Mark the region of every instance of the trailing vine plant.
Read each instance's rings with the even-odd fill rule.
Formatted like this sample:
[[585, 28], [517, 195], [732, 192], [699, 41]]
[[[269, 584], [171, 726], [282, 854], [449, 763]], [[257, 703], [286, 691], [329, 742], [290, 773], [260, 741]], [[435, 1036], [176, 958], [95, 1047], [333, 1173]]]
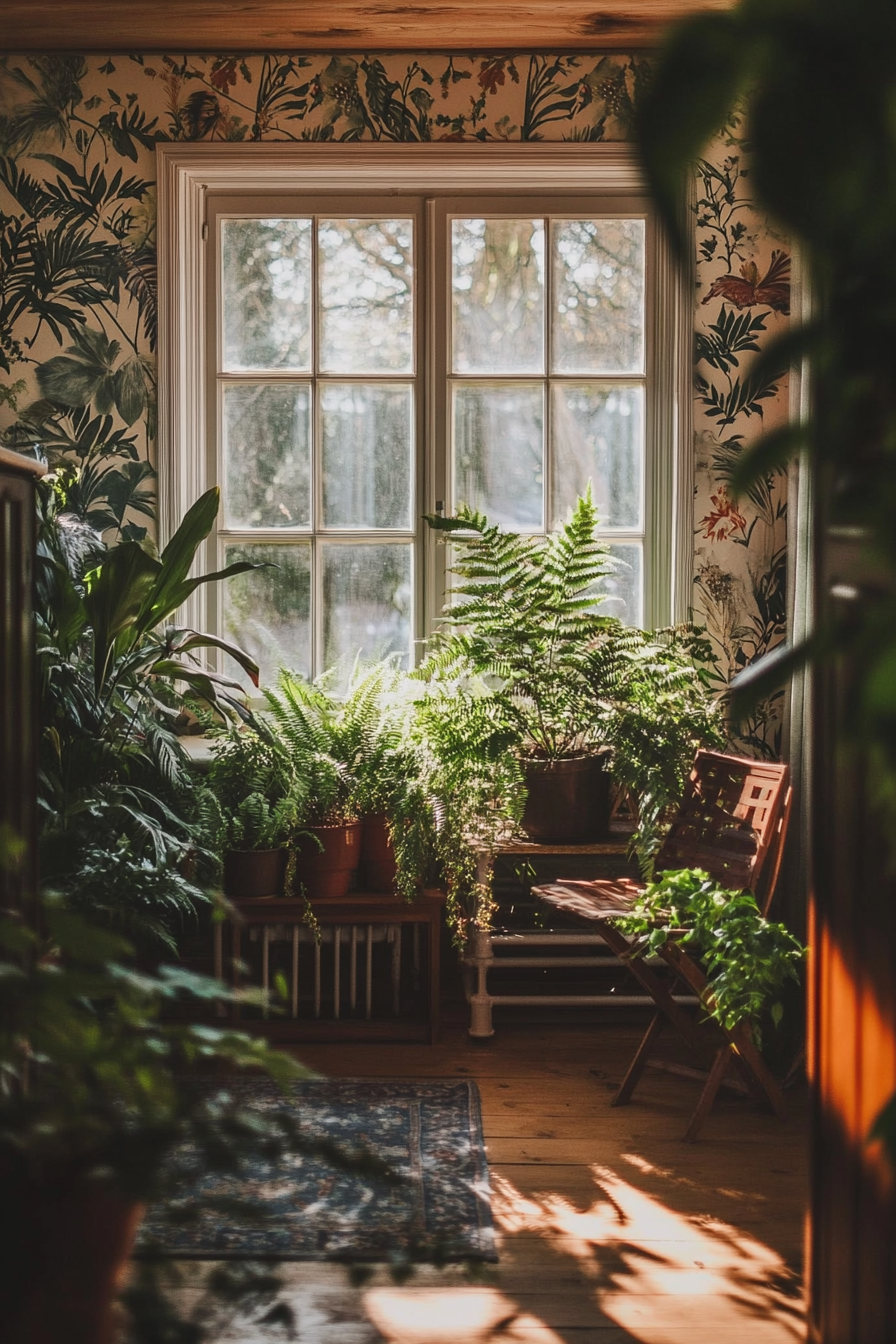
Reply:
[[701, 1001], [706, 1013], [729, 1030], [745, 1019], [756, 1020], [768, 1004], [773, 1022], [778, 1025], [784, 1012], [779, 995], [788, 980], [798, 981], [798, 968], [806, 951], [783, 924], [768, 921], [762, 915], [752, 892], [726, 890], [700, 868], [665, 872], [645, 889], [631, 913], [614, 920], [620, 929], [634, 940], [633, 956], [650, 955], [665, 945], [672, 934], [699, 959], [708, 979]]

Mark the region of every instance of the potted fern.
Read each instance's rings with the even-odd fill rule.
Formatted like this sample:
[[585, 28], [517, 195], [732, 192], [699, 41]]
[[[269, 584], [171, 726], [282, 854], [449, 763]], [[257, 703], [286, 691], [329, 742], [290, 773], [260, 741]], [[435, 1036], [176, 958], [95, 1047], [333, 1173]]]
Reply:
[[341, 898], [357, 881], [362, 831], [354, 770], [364, 736], [364, 713], [357, 705], [344, 706], [328, 692], [326, 678], [310, 683], [285, 669], [280, 672], [277, 690], [265, 689], [270, 730], [280, 755], [303, 782], [304, 795], [300, 813], [302, 833], [295, 846], [295, 882], [313, 898]]
[[423, 671], [429, 680], [455, 679], [459, 695], [490, 695], [494, 734], [513, 741], [523, 772], [527, 794], [521, 825], [530, 837], [539, 841], [570, 842], [591, 840], [606, 833], [609, 822], [609, 778], [606, 768], [606, 735], [601, 706], [593, 685], [592, 645], [619, 629], [619, 622], [601, 613], [600, 584], [615, 566], [607, 546], [596, 539], [597, 514], [589, 486], [565, 524], [548, 536], [526, 536], [500, 530], [483, 515], [465, 506], [453, 517], [427, 516], [429, 525], [449, 537], [454, 553], [452, 573], [460, 578]]
[[370, 665], [355, 665], [341, 708], [342, 719], [355, 727], [352, 766], [356, 802], [362, 823], [359, 883], [369, 891], [396, 891], [409, 900], [414, 897], [433, 861], [434, 843], [433, 800], [428, 792], [419, 737], [414, 732], [417, 708], [424, 689], [400, 669], [396, 655]]
[[220, 739], [214, 754], [200, 806], [209, 845], [223, 860], [223, 883], [226, 896], [251, 898], [282, 894], [289, 847], [293, 841], [307, 789], [307, 781], [294, 769], [263, 722], [256, 721], [254, 725], [229, 729]]

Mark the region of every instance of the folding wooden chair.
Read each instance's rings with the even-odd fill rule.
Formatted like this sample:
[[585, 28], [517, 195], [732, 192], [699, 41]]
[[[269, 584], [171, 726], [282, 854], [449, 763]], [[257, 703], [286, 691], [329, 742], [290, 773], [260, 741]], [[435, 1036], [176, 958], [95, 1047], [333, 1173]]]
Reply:
[[[656, 872], [699, 867], [725, 887], [753, 891], [764, 915], [771, 904], [780, 867], [792, 799], [788, 767], [701, 750], [696, 757], [681, 804], [656, 859]], [[564, 881], [533, 888], [534, 893], [555, 908], [585, 920], [596, 928], [655, 1002], [658, 1007], [611, 1105], [627, 1104], [649, 1060], [653, 1043], [668, 1022], [693, 1050], [700, 1046], [697, 1024], [673, 997], [669, 986], [643, 958], [631, 957], [631, 944], [611, 918], [630, 911], [644, 887], [627, 879], [616, 881]], [[695, 1141], [728, 1070], [735, 1067], [750, 1093], [759, 1100], [767, 1100], [779, 1116], [786, 1114], [783, 1096], [753, 1040], [748, 1020], [728, 1030], [713, 1022], [722, 1037], [699, 1102], [683, 1138]], [[708, 984], [702, 969], [673, 937], [656, 953], [674, 975], [701, 998]]]

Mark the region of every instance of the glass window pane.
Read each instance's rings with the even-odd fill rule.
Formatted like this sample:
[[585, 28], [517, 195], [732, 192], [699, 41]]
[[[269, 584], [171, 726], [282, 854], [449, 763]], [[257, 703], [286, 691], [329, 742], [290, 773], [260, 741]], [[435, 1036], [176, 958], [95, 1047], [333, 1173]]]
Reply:
[[312, 220], [308, 219], [242, 219], [221, 222], [223, 327], [223, 366], [225, 370], [262, 369], [292, 369], [306, 372], [311, 366], [311, 268]]
[[464, 502], [486, 514], [491, 522], [513, 529], [540, 530], [544, 527], [544, 481], [543, 390], [541, 384], [455, 385], [453, 400], [453, 497], [455, 504]]
[[345, 681], [358, 654], [366, 660], [377, 659], [394, 652], [401, 653], [403, 666], [409, 665], [412, 633], [413, 592], [412, 547], [408, 544], [354, 544], [324, 543], [322, 547], [323, 577], [324, 666], [328, 668], [341, 663], [341, 682]]
[[224, 388], [223, 445], [224, 473], [224, 514], [227, 527], [293, 527], [310, 525], [310, 387], [306, 385], [236, 384]]
[[323, 517], [326, 528], [412, 528], [413, 437], [413, 389], [410, 385], [322, 384], [321, 392], [323, 475]]
[[379, 220], [347, 219], [319, 221], [321, 371], [334, 373], [413, 372], [414, 363], [413, 338], [413, 219]]
[[474, 219], [452, 220], [453, 370], [460, 373], [542, 373], [544, 369], [544, 221], [538, 220]]
[[590, 479], [601, 523], [609, 527], [641, 528], [644, 439], [644, 392], [642, 387], [586, 383], [553, 385], [552, 392], [553, 489], [552, 519], [554, 527], [565, 518]]
[[[256, 659], [261, 667], [261, 685], [274, 685], [279, 667], [285, 666], [306, 676], [311, 676], [311, 545], [240, 544], [226, 546], [226, 564], [242, 560], [274, 566], [247, 572], [224, 582], [224, 636], [236, 642]], [[228, 671], [247, 683], [248, 679], [229, 659]]]
[[553, 256], [552, 370], [565, 373], [644, 372], [644, 305], [645, 221], [604, 219], [556, 221], [552, 224]]
[[643, 621], [643, 606], [642, 547], [640, 543], [626, 543], [614, 543], [610, 547], [611, 554], [616, 563], [615, 572], [605, 577], [600, 586], [606, 597], [600, 608], [602, 614], [615, 617], [630, 626], [641, 626]]

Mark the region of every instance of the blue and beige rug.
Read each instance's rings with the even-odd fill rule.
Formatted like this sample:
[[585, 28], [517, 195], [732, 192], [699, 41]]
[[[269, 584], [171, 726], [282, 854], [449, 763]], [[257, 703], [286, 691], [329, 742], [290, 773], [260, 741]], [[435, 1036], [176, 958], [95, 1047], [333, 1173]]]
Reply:
[[[180, 1258], [242, 1258], [374, 1260], [405, 1256], [451, 1260], [496, 1260], [478, 1090], [472, 1081], [389, 1081], [354, 1079], [314, 1079], [295, 1084], [294, 1113], [308, 1139], [333, 1142], [348, 1151], [367, 1150], [389, 1166], [401, 1179], [335, 1169], [323, 1156], [293, 1153], [275, 1162], [256, 1156], [239, 1176], [194, 1172], [182, 1196], [162, 1209], [153, 1208], [144, 1222], [138, 1248]], [[240, 1101], [261, 1112], [284, 1108], [284, 1096], [266, 1079], [239, 1079], [227, 1091], [240, 1092]], [[231, 1201], [247, 1210], [243, 1218], [227, 1204]], [[178, 1222], [178, 1213], [191, 1215]]]

